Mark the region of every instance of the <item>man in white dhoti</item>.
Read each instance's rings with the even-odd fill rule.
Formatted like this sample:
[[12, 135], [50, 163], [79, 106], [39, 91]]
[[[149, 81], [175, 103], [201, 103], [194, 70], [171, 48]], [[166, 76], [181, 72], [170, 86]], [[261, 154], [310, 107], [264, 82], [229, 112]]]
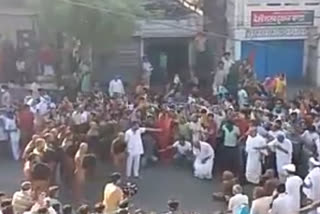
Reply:
[[286, 191], [289, 197], [292, 205], [292, 211], [293, 209], [294, 213], [298, 213], [300, 209], [301, 203], [301, 191], [300, 191], [303, 184], [303, 182], [301, 178], [299, 176], [295, 175], [296, 171], [296, 169], [295, 165], [291, 164], [288, 164], [283, 167], [287, 175], [287, 178], [285, 183], [286, 189]]
[[162, 129], [144, 128], [139, 127], [139, 123], [136, 121], [134, 121], [131, 128], [126, 131], [125, 136], [125, 141], [127, 145], [127, 167], [126, 171], [127, 177], [131, 177], [132, 169], [133, 167], [133, 171], [134, 177], [139, 178], [140, 158], [143, 153], [144, 155], [144, 150], [142, 141], [141, 136], [144, 132], [149, 131], [158, 132]]
[[214, 151], [210, 144], [206, 142], [200, 141], [195, 141], [193, 147], [194, 145], [193, 150], [195, 158], [194, 165], [194, 176], [201, 179], [211, 179], [212, 177], [212, 172], [214, 161]]
[[[309, 173], [304, 180], [303, 191], [307, 198], [312, 201], [315, 202], [320, 200], [320, 162], [316, 160], [314, 159], [316, 158], [310, 158], [309, 162], [310, 166], [310, 171]], [[315, 210], [311, 211], [310, 210], [309, 214], [315, 214], [318, 212]]]
[[286, 177], [283, 168], [284, 166], [292, 163], [292, 159], [293, 147], [291, 141], [288, 139], [282, 134], [278, 134], [276, 138], [268, 144], [269, 148], [274, 152], [275, 152], [276, 158], [276, 165], [279, 178], [280, 182], [284, 182]]
[[246, 142], [246, 148], [245, 148], [247, 155], [246, 173], [245, 173], [247, 181], [254, 184], [259, 184], [261, 175], [262, 173], [262, 162], [263, 153], [262, 155], [263, 150], [258, 149], [267, 145], [266, 141], [262, 136], [257, 133], [257, 129], [256, 127], [252, 127], [249, 132], [249, 135]]

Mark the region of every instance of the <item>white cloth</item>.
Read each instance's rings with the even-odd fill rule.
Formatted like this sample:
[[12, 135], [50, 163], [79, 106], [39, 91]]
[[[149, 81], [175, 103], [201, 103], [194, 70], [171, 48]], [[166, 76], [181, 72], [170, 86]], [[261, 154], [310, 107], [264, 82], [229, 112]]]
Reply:
[[226, 73], [224, 69], [218, 69], [214, 77], [214, 78], [212, 86], [213, 94], [218, 94], [218, 90], [219, 86], [223, 85], [224, 82], [226, 78]]
[[171, 146], [175, 148], [176, 148], [178, 153], [182, 155], [185, 155], [192, 150], [192, 146], [190, 142], [186, 141], [185, 140], [185, 144], [183, 145], [180, 144], [179, 141], [177, 141]]
[[238, 91], [238, 101], [240, 109], [244, 108], [248, 103], [249, 99], [249, 96], [246, 90], [244, 89], [242, 89]]
[[[284, 174], [283, 166], [287, 165], [292, 163], [292, 158], [293, 148], [292, 144], [290, 140], [286, 139], [281, 143], [276, 139], [267, 144], [270, 148], [271, 146], [271, 150], [275, 151], [276, 157], [276, 161], [277, 171], [281, 180], [283, 178]], [[279, 149], [275, 148], [278, 146], [280, 146], [287, 151], [288, 151], [288, 154], [287, 154]]]
[[143, 144], [141, 136], [146, 130], [145, 128], [140, 128], [135, 131], [131, 130], [133, 129], [128, 129], [125, 134], [125, 141], [127, 144], [127, 151], [129, 154], [130, 155], [134, 156], [138, 155], [142, 155], [144, 152]]
[[15, 119], [7, 118], [6, 117], [5, 124], [5, 130], [9, 132], [9, 139], [13, 156], [14, 160], [19, 160], [20, 156], [20, 149], [19, 145], [20, 139], [20, 132], [17, 126]]
[[262, 172], [262, 168], [261, 164], [262, 156], [261, 151], [256, 149], [256, 148], [263, 147], [267, 145], [266, 141], [263, 137], [258, 134], [254, 137], [253, 137], [249, 135], [246, 142], [247, 161], [246, 168], [246, 177], [247, 181], [254, 184], [258, 184], [259, 183]]
[[268, 214], [270, 209], [270, 206], [272, 202], [272, 198], [271, 196], [267, 196], [265, 197], [264, 197], [253, 200], [250, 212], [250, 214]]
[[235, 62], [231, 59], [226, 59], [224, 56], [221, 60], [224, 64], [225, 75], [227, 76], [230, 72], [230, 70], [232, 66], [234, 63]]
[[54, 76], [55, 74], [55, 73], [54, 69], [52, 65], [44, 65], [43, 69], [44, 67], [44, 74], [43, 72], [44, 76]]
[[[193, 150], [195, 156], [195, 160], [193, 165], [194, 167], [194, 176], [199, 178], [202, 179], [211, 179], [212, 177], [212, 172], [214, 161], [214, 155], [215, 157], [214, 151], [210, 144], [209, 144], [206, 142], [200, 141], [200, 149], [194, 147]], [[208, 158], [208, 160], [204, 163], [201, 162], [205, 159]]]
[[16, 65], [17, 71], [22, 72], [26, 71], [25, 70], [25, 61], [18, 61], [20, 60], [16, 61]]
[[300, 208], [301, 205], [300, 204], [301, 197], [300, 190], [303, 183], [302, 179], [298, 176], [292, 176], [288, 177], [285, 184], [286, 188], [286, 191], [290, 199], [292, 204], [292, 208], [294, 212], [298, 212]]
[[317, 151], [318, 156], [318, 160], [320, 160], [320, 139], [317, 139], [315, 143]]
[[289, 196], [285, 193], [281, 193], [283, 194], [279, 194], [279, 196], [274, 200], [272, 205], [271, 212], [270, 214], [282, 214], [286, 213], [287, 214], [292, 213], [292, 201], [291, 203]]
[[129, 154], [127, 158], [127, 164], [126, 173], [127, 177], [131, 177], [132, 169], [133, 167], [133, 174], [136, 178], [137, 177], [139, 176], [140, 162], [141, 155], [137, 154], [135, 155]]
[[[316, 167], [312, 169], [306, 177], [304, 181], [304, 182], [306, 185], [303, 189], [304, 194], [310, 199], [314, 201], [316, 201], [320, 200], [320, 167]], [[310, 188], [309, 188], [306, 186], [310, 186]]]
[[120, 95], [124, 95], [125, 93], [124, 87], [122, 81], [123, 80], [118, 79], [114, 79], [110, 81], [109, 86], [109, 94], [112, 98], [115, 94], [116, 93]]
[[237, 212], [241, 205], [249, 205], [249, 201], [248, 196], [247, 196], [243, 194], [238, 194], [234, 195], [234, 196], [230, 198], [228, 205], [228, 210], [233, 212], [231, 213], [233, 214], [237, 214]]
[[191, 130], [192, 136], [192, 142], [195, 142], [200, 140], [202, 127], [200, 120], [196, 121], [198, 122], [190, 122], [189, 125], [189, 129]]

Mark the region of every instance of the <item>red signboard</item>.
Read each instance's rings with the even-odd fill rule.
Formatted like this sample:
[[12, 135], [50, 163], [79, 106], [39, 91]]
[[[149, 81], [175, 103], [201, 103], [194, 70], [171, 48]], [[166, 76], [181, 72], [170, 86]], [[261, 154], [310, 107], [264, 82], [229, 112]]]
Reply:
[[252, 11], [251, 14], [251, 25], [252, 27], [271, 26], [313, 26], [314, 22], [314, 11], [312, 10], [287, 10], [283, 11]]

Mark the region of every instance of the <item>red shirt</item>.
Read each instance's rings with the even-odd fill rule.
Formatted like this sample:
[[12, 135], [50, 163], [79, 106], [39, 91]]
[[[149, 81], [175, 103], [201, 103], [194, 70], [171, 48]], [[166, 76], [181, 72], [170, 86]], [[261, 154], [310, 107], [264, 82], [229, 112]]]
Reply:
[[28, 110], [24, 110], [20, 112], [18, 116], [19, 118], [19, 126], [22, 131], [33, 133], [34, 129], [34, 117], [32, 112]]
[[244, 136], [249, 129], [250, 128], [249, 123], [246, 119], [242, 118], [237, 118], [233, 120], [235, 121], [234, 122], [237, 127], [238, 125], [238, 127], [240, 131], [240, 135], [243, 136]]

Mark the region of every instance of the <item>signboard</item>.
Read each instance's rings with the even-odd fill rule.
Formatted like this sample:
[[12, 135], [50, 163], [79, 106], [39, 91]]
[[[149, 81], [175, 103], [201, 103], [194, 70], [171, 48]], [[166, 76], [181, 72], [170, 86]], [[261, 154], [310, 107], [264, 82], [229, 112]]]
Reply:
[[308, 35], [308, 29], [306, 28], [301, 28], [297, 27], [299, 28], [254, 28], [248, 29], [247, 28], [245, 37], [248, 39], [265, 38], [279, 37], [288, 38], [293, 38], [291, 37], [300, 38], [306, 38]]
[[284, 11], [252, 11], [251, 14], [251, 27], [279, 26], [313, 26], [314, 22], [314, 11], [312, 10], [288, 10]]

